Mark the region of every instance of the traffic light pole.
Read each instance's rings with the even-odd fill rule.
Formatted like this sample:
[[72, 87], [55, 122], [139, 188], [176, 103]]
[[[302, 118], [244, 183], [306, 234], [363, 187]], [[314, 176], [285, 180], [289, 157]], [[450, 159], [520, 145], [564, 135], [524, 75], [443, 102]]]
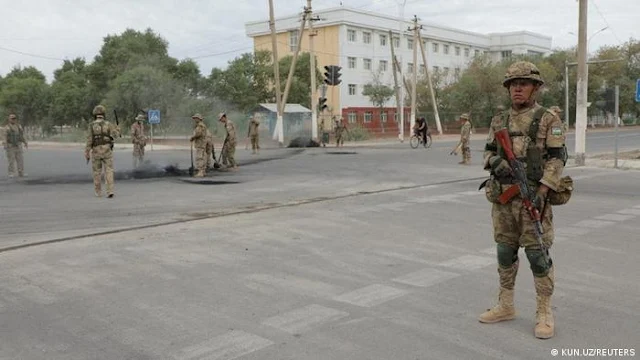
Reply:
[[317, 141], [318, 134], [317, 123], [317, 107], [318, 103], [316, 84], [316, 68], [314, 46], [314, 38], [315, 34], [313, 28], [313, 20], [311, 16], [312, 13], [311, 0], [307, 0], [307, 8], [305, 9], [309, 16], [309, 41], [310, 63], [310, 77], [311, 75], [310, 83], [311, 89], [312, 123], [312, 139]]

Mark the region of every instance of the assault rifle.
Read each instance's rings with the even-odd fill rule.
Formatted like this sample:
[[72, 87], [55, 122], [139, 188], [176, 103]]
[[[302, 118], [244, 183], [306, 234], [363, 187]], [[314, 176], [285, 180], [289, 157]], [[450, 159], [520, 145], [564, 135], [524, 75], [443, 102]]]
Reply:
[[543, 253], [546, 264], [549, 265], [549, 260], [546, 248], [543, 243], [542, 238], [543, 231], [540, 212], [533, 204], [536, 194], [532, 188], [528, 185], [526, 173], [523, 165], [515, 156], [513, 152], [511, 140], [507, 128], [495, 132], [495, 137], [498, 142], [504, 151], [512, 171], [512, 175], [516, 181], [516, 185], [505, 192], [515, 191], [519, 190], [524, 206], [527, 210], [534, 224], [534, 231], [537, 242]]

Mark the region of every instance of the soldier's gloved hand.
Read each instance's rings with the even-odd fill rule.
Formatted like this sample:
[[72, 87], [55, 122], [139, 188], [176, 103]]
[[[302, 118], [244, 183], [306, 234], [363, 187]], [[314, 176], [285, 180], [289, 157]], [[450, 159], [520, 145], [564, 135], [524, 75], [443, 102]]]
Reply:
[[506, 160], [501, 157], [496, 155], [489, 158], [489, 164], [491, 168], [496, 176], [501, 177], [506, 176], [510, 174], [512, 170], [507, 160]]

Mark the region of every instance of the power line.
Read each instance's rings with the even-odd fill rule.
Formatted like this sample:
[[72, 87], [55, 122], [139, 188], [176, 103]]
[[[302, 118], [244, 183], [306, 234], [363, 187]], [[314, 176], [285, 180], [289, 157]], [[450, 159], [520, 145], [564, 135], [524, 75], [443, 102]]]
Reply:
[[5, 51], [33, 57], [51, 60], [62, 61], [66, 60], [64, 59], [58, 58], [41, 55], [29, 53], [24, 52], [7, 48], [1, 47], [0, 46], [0, 50], [4, 50]]

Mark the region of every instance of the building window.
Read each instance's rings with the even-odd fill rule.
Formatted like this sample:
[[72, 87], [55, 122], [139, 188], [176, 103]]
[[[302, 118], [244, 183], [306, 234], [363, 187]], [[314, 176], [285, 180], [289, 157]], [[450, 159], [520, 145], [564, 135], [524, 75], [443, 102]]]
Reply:
[[348, 57], [348, 68], [353, 69], [357, 68], [356, 67], [356, 58], [354, 57]]
[[422, 75], [426, 74], [425, 73], [425, 67], [424, 65], [420, 65], [419, 69], [419, 73]]
[[371, 42], [371, 33], [369, 32], [363, 32], [363, 42], [366, 44], [370, 44]]
[[351, 123], [355, 123], [357, 118], [357, 116], [356, 112], [352, 112], [354, 111], [348, 113], [348, 122]]
[[349, 42], [356, 42], [357, 39], [356, 32], [355, 30], [347, 30], [347, 37]]
[[470, 50], [469, 48], [465, 48], [464, 51], [465, 57], [469, 57], [470, 55]]
[[446, 55], [450, 54], [449, 53], [449, 45], [443, 45], [443, 53]]
[[350, 84], [349, 83], [348, 88], [349, 95], [356, 95], [357, 89], [356, 84]]
[[455, 68], [455, 77], [458, 78], [460, 77], [460, 73], [461, 69], [459, 68]]
[[460, 56], [461, 54], [461, 48], [458, 46], [456, 46], [455, 49], [455, 54], [456, 56]]
[[413, 73], [414, 69], [414, 67], [413, 63], [408, 63], [407, 68], [407, 72], [411, 74]]
[[449, 75], [449, 71], [450, 71], [449, 67], [444, 67], [443, 71], [445, 76], [445, 77]]
[[407, 39], [407, 45], [408, 49], [413, 50], [413, 47], [414, 43], [413, 39]]
[[379, 35], [380, 43], [381, 46], [386, 46], [387, 44], [387, 36], [385, 35]]
[[381, 71], [387, 71], [387, 63], [389, 63], [385, 60], [380, 60], [379, 65], [380, 72]]
[[480, 55], [480, 50], [476, 50], [475, 49], [474, 54], [476, 57]]
[[394, 121], [397, 123], [399, 123], [399, 113], [394, 113]]
[[363, 66], [365, 70], [370, 70], [372, 69], [371, 64], [372, 64], [372, 60], [370, 59], [363, 59]]
[[380, 118], [382, 123], [386, 123], [387, 121], [387, 116], [388, 118], [387, 114], [388, 115], [386, 111], [382, 111], [380, 115]]
[[297, 48], [299, 37], [299, 31], [297, 30], [292, 30], [294, 31], [289, 31], [289, 47], [292, 52], [297, 50]]
[[364, 113], [364, 122], [366, 123], [370, 123], [372, 119], [372, 112], [368, 111]]
[[398, 49], [400, 46], [400, 39], [398, 37], [394, 37], [393, 40], [393, 44], [394, 48]]
[[502, 51], [501, 53], [502, 59], [506, 59], [511, 57], [512, 53], [511, 49], [506, 51]]
[[434, 53], [438, 53], [439, 49], [439, 44], [437, 43], [433, 43], [432, 48], [433, 46], [433, 51]]

